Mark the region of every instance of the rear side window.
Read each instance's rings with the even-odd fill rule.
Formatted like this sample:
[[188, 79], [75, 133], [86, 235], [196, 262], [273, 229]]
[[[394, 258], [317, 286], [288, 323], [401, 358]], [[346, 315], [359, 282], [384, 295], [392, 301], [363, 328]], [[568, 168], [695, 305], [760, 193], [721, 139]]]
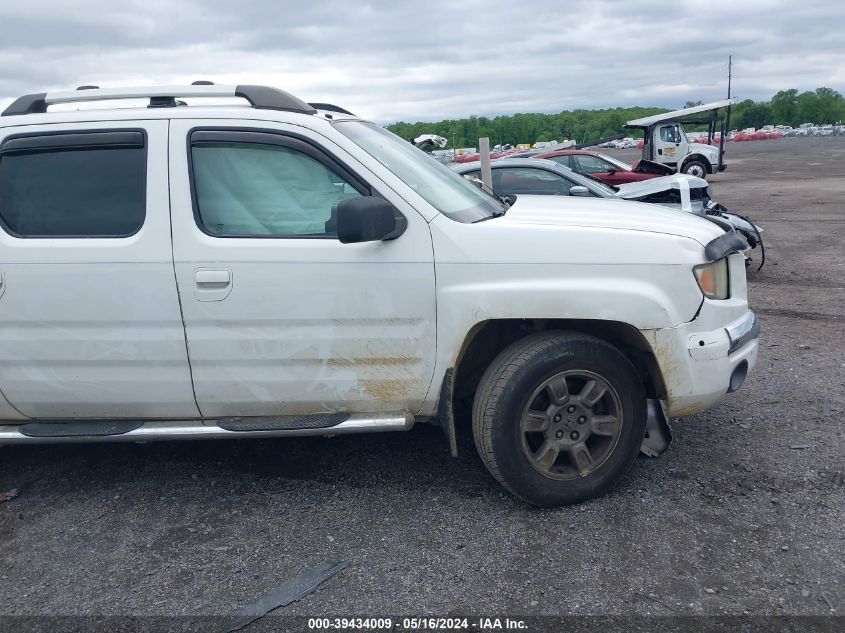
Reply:
[[146, 206], [146, 152], [143, 133], [138, 131], [61, 134], [8, 139], [0, 149], [0, 221], [5, 229], [14, 236], [27, 238], [126, 237], [136, 233], [143, 225]]
[[563, 155], [559, 156], [554, 156], [549, 159], [563, 166], [570, 168], [572, 168], [571, 157], [568, 155]]
[[610, 166], [602, 160], [597, 157], [589, 155], [575, 155], [574, 159], [576, 166], [576, 171], [586, 174], [597, 173], [602, 173], [610, 171]]
[[499, 168], [492, 171], [494, 192], [498, 195], [520, 194], [539, 195], [569, 195], [569, 191], [574, 184], [561, 176], [551, 172], [534, 168]]

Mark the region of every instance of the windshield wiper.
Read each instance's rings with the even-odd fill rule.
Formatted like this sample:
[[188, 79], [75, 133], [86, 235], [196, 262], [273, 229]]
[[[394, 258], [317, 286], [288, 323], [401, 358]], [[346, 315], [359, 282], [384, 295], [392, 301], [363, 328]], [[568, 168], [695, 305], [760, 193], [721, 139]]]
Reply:
[[485, 221], [504, 216], [506, 212], [506, 208], [502, 210], [497, 212], [495, 211], [491, 212], [491, 215], [474, 220], [472, 223], [477, 223]]

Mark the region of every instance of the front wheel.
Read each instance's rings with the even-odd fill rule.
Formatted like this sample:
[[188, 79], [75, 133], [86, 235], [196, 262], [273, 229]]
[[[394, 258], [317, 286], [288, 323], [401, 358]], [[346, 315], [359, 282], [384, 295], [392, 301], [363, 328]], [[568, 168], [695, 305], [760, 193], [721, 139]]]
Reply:
[[597, 338], [574, 333], [548, 332], [530, 336], [511, 345], [496, 358], [482, 378], [473, 405], [473, 429], [476, 446], [488, 470], [504, 487], [517, 496], [535, 505], [552, 506], [580, 502], [603, 494], [612, 489], [630, 468], [636, 458], [645, 433], [647, 413], [644, 387], [631, 361], [616, 348]]
[[696, 160], [692, 160], [685, 164], [683, 168], [683, 173], [700, 178], [706, 178], [707, 172], [707, 167], [703, 162]]

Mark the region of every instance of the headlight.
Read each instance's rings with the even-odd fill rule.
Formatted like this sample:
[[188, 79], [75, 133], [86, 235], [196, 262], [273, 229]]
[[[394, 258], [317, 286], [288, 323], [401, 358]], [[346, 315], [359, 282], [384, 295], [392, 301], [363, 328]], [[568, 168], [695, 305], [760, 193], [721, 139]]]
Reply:
[[693, 268], [694, 275], [703, 294], [707, 297], [713, 299], [727, 299], [729, 296], [729, 285], [728, 262], [726, 257], [717, 261], [697, 266]]

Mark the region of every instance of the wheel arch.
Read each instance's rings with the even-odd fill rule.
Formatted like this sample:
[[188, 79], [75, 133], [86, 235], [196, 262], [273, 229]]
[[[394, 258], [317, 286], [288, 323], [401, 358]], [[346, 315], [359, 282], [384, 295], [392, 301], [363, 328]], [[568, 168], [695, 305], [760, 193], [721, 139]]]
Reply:
[[[467, 334], [448, 376], [448, 390], [445, 380], [441, 400], [440, 418], [446, 413], [461, 427], [465, 426], [475, 393], [482, 376], [494, 359], [509, 345], [536, 332], [555, 330], [591, 335], [615, 346], [635, 365], [648, 398], [666, 398], [665, 382], [654, 352], [645, 338], [635, 326], [619, 321], [579, 319], [493, 319], [477, 323]], [[446, 424], [446, 420], [441, 419], [441, 424]]]
[[695, 153], [685, 157], [682, 163], [679, 171], [684, 172], [687, 166], [690, 162], [695, 161], [702, 163], [705, 167], [708, 174], [713, 174], [713, 167], [709, 159], [704, 155], [699, 153]]

